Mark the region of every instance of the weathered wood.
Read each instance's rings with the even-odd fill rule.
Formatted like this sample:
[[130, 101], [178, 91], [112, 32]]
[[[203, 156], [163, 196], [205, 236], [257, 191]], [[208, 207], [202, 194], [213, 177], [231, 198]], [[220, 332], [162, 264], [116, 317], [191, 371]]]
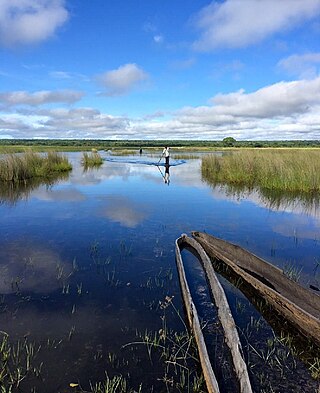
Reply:
[[193, 232], [193, 236], [202, 246], [208, 255], [222, 261], [231, 268], [233, 272], [242, 278], [245, 284], [252, 286], [268, 303], [272, 307], [304, 336], [312, 339], [320, 347], [320, 297], [316, 294], [302, 287], [302, 286], [286, 277], [280, 269], [238, 246], [201, 232]]
[[246, 364], [243, 357], [242, 348], [237, 329], [224, 291], [215, 273], [211, 262], [207, 254], [198, 242], [193, 239], [186, 236], [182, 236], [179, 240], [179, 245], [188, 245], [197, 251], [208, 280], [210, 289], [216, 306], [218, 311], [218, 315], [222, 325], [226, 342], [230, 350], [234, 366], [234, 369], [238, 380], [241, 393], [251, 393], [252, 391], [251, 385]]
[[219, 393], [219, 387], [214, 373], [211, 365], [204, 339], [202, 331], [200, 325], [198, 316], [197, 311], [193, 302], [190, 291], [187, 281], [179, 248], [180, 238], [176, 240], [176, 259], [180, 282], [183, 298], [187, 313], [189, 324], [194, 334], [198, 349], [199, 353], [200, 361], [206, 383], [207, 388], [209, 393]]

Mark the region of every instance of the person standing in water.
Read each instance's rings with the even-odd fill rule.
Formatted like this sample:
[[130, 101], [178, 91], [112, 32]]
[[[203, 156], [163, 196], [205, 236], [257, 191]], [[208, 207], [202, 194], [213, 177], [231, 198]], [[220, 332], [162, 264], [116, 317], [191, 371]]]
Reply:
[[170, 158], [169, 147], [167, 146], [166, 145], [163, 151], [163, 154], [162, 154], [165, 158], [165, 174], [164, 179], [165, 183], [169, 185], [170, 182], [169, 177], [170, 177], [169, 173], [169, 169], [170, 165], [169, 164]]
[[165, 146], [164, 150], [163, 151], [162, 156], [166, 157], [165, 158], [165, 165], [168, 166], [169, 166], [170, 155], [169, 151], [169, 147]]

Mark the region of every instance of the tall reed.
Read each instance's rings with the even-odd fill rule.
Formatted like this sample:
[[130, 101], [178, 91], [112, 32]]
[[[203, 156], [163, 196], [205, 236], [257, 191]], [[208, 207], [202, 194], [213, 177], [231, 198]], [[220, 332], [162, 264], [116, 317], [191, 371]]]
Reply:
[[215, 155], [209, 155], [204, 157], [202, 161], [202, 175], [204, 179], [211, 183], [222, 183], [255, 187], [272, 190], [294, 192], [315, 193], [320, 191], [320, 150], [296, 149], [281, 150], [273, 149], [268, 150], [242, 150], [221, 156]]
[[85, 168], [96, 167], [100, 166], [103, 164], [103, 160], [99, 153], [97, 151], [93, 151], [89, 153], [85, 152], [83, 152], [81, 163]]
[[35, 153], [31, 151], [28, 151], [22, 154], [8, 154], [3, 156], [0, 160], [0, 181], [7, 181], [16, 182], [39, 177], [47, 178], [55, 174], [63, 172], [69, 171], [73, 168], [65, 156], [55, 152], [49, 152], [46, 154]]

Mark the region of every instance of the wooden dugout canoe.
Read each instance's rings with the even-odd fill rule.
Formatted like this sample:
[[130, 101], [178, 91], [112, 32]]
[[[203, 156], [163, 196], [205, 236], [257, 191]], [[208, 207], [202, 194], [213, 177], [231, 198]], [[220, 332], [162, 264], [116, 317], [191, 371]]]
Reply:
[[283, 317], [304, 336], [312, 339], [317, 346], [320, 347], [320, 296], [304, 288], [284, 275], [282, 270], [238, 246], [202, 232], [193, 232], [192, 235], [202, 246], [208, 255], [221, 261], [225, 264], [248, 285], [255, 289], [261, 297], [265, 299], [270, 306], [276, 310], [279, 315]]
[[241, 344], [233, 317], [224, 291], [215, 273], [209, 258], [199, 243], [183, 233], [176, 241], [176, 259], [180, 283], [184, 302], [186, 309], [190, 327], [192, 328], [198, 348], [200, 360], [207, 386], [208, 392], [219, 393], [219, 387], [211, 365], [198, 317], [197, 311], [192, 299], [185, 272], [180, 250], [186, 247], [193, 249], [197, 254], [206, 275], [210, 291], [218, 311], [218, 316], [222, 325], [224, 337], [231, 354], [235, 373], [239, 386], [239, 393], [252, 393], [251, 385], [246, 364], [243, 356]]
[[195, 306], [193, 302], [186, 276], [180, 251], [180, 247], [181, 247], [185, 240], [181, 237], [176, 239], [175, 246], [177, 267], [178, 271], [183, 300], [185, 305], [189, 324], [193, 332], [196, 342], [198, 349], [200, 361], [201, 366], [206, 384], [208, 393], [218, 393], [220, 392], [217, 380], [211, 365], [208, 354], [203, 334], [200, 325], [198, 314]]

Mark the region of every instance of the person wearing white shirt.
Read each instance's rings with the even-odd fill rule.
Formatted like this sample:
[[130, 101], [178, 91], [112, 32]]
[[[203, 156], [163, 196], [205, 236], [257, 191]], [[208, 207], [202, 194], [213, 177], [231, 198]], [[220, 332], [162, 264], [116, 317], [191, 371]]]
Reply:
[[165, 158], [165, 165], [169, 165], [170, 154], [169, 151], [169, 147], [166, 146], [163, 151], [162, 156], [166, 157]]

